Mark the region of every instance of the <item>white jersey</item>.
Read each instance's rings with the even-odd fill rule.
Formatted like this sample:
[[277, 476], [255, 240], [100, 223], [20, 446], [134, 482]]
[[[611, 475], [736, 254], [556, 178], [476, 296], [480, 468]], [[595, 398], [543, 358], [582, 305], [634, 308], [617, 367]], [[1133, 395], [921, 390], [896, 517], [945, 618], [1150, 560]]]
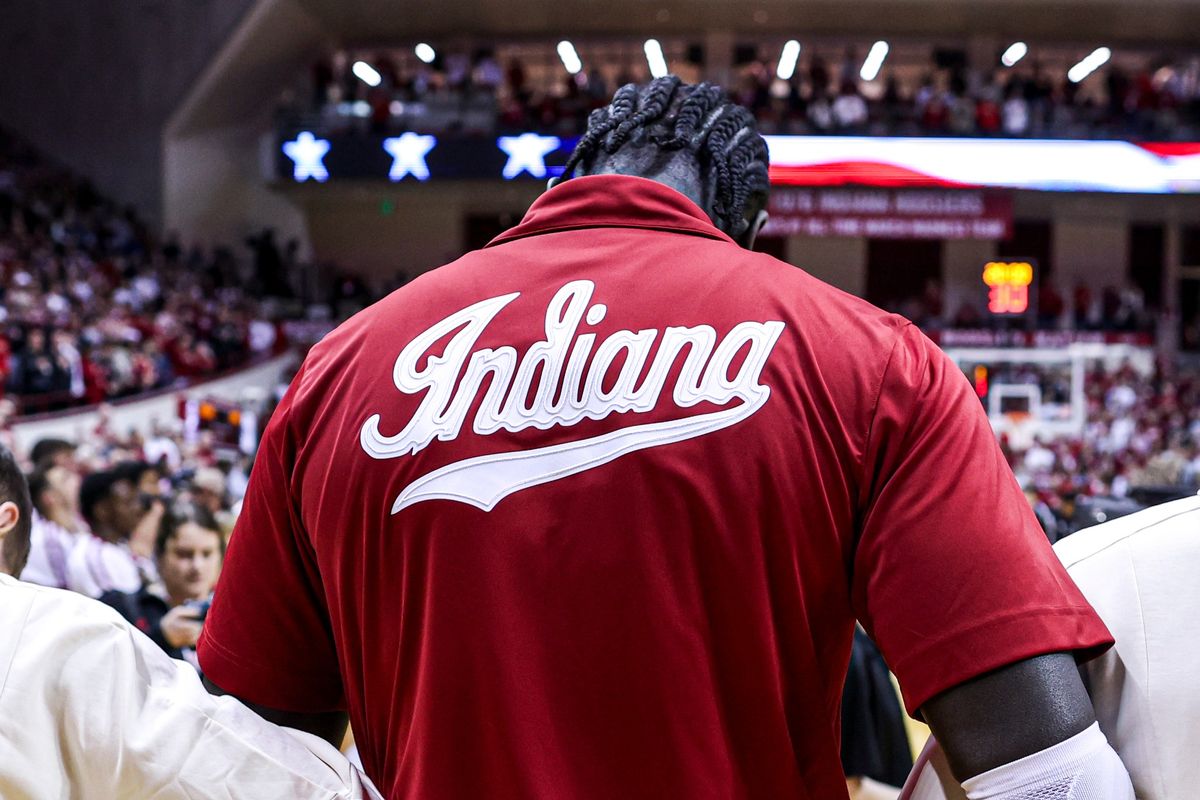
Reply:
[[192, 666], [171, 659], [109, 607], [72, 593], [28, 584], [0, 574], [0, 796], [8, 800], [60, 797], [89, 798], [152, 797], [156, 800], [216, 798], [345, 799], [380, 797], [369, 784], [330, 744], [310, 735], [271, 725], [232, 698], [208, 695]]
[[1200, 629], [1200, 496], [1166, 503], [1072, 535], [1054, 546], [1062, 562], [1116, 639], [1116, 647], [1087, 665], [1091, 693], [1100, 727], [1129, 770], [1138, 799], [1169, 800], [1194, 796], [1200, 784]]
[[[1200, 660], [1200, 500], [1200, 495], [1163, 504], [1077, 533], [1057, 543], [1054, 549], [1083, 593], [1102, 618], [1117, 641], [1115, 647], [1085, 667], [1099, 726], [1129, 772], [1138, 800], [1177, 800], [1194, 796], [1200, 783], [1200, 696], [1197, 671]], [[948, 770], [939, 748], [927, 748], [906, 785], [905, 800], [953, 800], [964, 796]]]

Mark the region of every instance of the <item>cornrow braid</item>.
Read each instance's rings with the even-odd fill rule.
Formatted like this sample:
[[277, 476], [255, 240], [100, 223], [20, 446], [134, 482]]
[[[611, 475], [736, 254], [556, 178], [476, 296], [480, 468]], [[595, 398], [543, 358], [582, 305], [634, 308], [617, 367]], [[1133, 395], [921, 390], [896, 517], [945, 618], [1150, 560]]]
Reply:
[[703, 130], [702, 124], [709, 118], [715, 108], [719, 108], [722, 99], [720, 88], [707, 84], [701, 84], [694, 89], [681, 105], [676, 117], [674, 137], [665, 144], [674, 147], [687, 147], [691, 142], [692, 137]]
[[729, 101], [718, 86], [708, 83], [688, 85], [674, 75], [656, 79], [640, 89], [634, 83], [620, 87], [607, 107], [595, 111], [589, 116], [588, 127], [555, 183], [571, 179], [579, 168], [590, 168], [605, 157], [614, 154], [630, 141], [648, 142], [664, 150], [684, 150], [694, 155], [703, 175], [714, 178], [713, 220], [717, 227], [735, 237], [741, 236], [748, 224], [744, 217], [746, 206], [753, 194], [766, 192], [769, 188], [767, 148], [749, 111]]
[[620, 124], [609, 138], [607, 146], [613, 150], [617, 149], [625, 143], [634, 130], [646, 126], [650, 122], [661, 118], [667, 110], [674, 94], [681, 82], [676, 76], [668, 76], [651, 84], [651, 90], [640, 96], [641, 101], [639, 110]]
[[[563, 179], [571, 175], [582, 159], [591, 157], [601, 150], [602, 142], [616, 126], [629, 117], [633, 110], [637, 97], [637, 87], [633, 84], [627, 84], [617, 91], [608, 107], [595, 110], [589, 115], [588, 128], [580, 140], [564, 168]], [[604, 151], [611, 152], [605, 146]]]

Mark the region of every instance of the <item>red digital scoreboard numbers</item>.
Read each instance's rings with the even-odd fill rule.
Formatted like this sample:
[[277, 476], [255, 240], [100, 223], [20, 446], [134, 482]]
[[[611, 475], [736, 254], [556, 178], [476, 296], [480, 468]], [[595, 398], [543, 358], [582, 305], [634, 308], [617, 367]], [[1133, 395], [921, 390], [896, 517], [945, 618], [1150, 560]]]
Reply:
[[1006, 316], [1023, 315], [1029, 310], [1031, 288], [1034, 276], [1034, 264], [1028, 261], [994, 261], [986, 264], [983, 271], [983, 282], [988, 288], [988, 309], [992, 314]]

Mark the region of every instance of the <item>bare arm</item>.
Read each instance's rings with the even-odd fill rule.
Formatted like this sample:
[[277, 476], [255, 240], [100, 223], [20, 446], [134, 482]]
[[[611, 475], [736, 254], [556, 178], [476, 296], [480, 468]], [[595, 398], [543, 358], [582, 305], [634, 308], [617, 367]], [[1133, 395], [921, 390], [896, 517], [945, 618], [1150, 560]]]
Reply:
[[[245, 705], [265, 719], [275, 724], [288, 727], [315, 735], [339, 749], [345, 737], [348, 726], [348, 715], [342, 711], [308, 713], [283, 711], [262, 706], [237, 698]], [[204, 684], [207, 690], [212, 694], [220, 696], [228, 693], [205, 677]]]
[[1094, 712], [1072, 655], [1057, 653], [1024, 660], [957, 686], [932, 698], [920, 710], [942, 746], [955, 779], [961, 781], [1053, 746], [1085, 730], [1095, 721]]

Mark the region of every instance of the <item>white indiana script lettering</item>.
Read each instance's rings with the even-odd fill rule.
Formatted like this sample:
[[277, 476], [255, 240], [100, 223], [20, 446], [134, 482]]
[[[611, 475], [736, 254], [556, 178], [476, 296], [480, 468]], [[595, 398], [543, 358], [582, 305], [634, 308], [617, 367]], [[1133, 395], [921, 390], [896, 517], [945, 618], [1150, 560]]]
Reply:
[[[646, 413], [656, 408], [673, 366], [682, 358], [682, 366], [670, 397], [680, 409], [704, 402], [724, 406], [721, 410], [679, 419], [636, 425], [586, 439], [534, 449], [485, 455], [449, 464], [414, 481], [397, 496], [392, 513], [424, 500], [445, 499], [468, 503], [488, 512], [509, 493], [583, 472], [637, 450], [686, 440], [734, 425], [755, 413], [770, 397], [770, 388], [760, 383], [762, 371], [785, 325], [780, 321], [737, 323], [718, 344], [716, 330], [709, 325], [615, 332], [597, 345], [595, 333], [577, 333], [581, 324], [599, 325], [608, 311], [604, 304], [589, 305], [596, 285], [589, 280], [566, 283], [552, 298], [545, 317], [545, 339], [530, 346], [522, 358], [512, 346], [474, 349], [489, 323], [521, 293], [507, 294], [478, 302], [436, 323], [403, 348], [394, 365], [393, 380], [400, 393], [425, 395], [409, 422], [394, 436], [380, 433], [381, 415], [372, 415], [361, 428], [360, 445], [374, 459], [389, 459], [417, 453], [436, 439], [445, 441], [457, 438], [486, 378], [491, 378], [471, 425], [475, 435], [574, 425], [585, 419], [599, 420], [615, 412]], [[433, 345], [456, 330], [440, 356], [429, 352]], [[747, 351], [734, 377], [728, 373], [742, 350]], [[656, 340], [660, 343], [652, 359], [650, 354]], [[619, 370], [612, 369], [623, 354]]]

